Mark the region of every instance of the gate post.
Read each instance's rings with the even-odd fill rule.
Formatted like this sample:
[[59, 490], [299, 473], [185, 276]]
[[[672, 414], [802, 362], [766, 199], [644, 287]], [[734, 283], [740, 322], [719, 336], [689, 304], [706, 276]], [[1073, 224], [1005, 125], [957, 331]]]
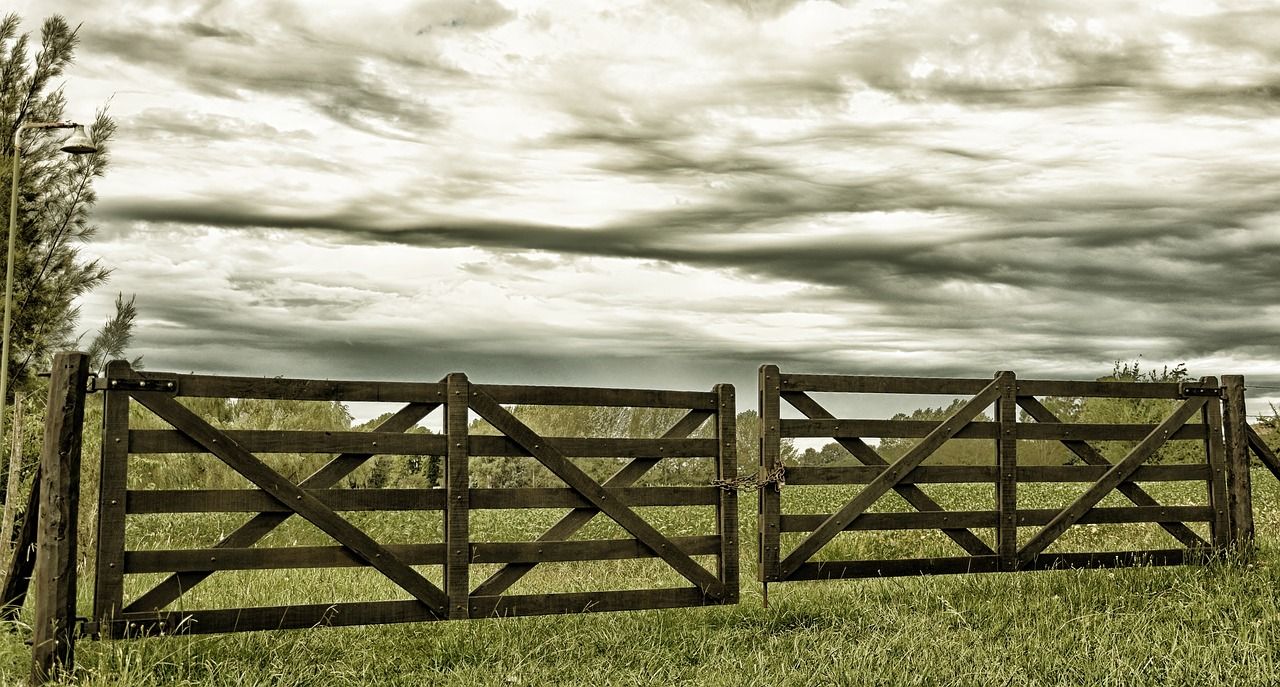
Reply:
[[[780, 371], [776, 365], [764, 365], [759, 368], [759, 441], [760, 445], [759, 466], [761, 483], [765, 482], [780, 465]], [[758, 492], [758, 551], [759, 561], [758, 572], [763, 588], [767, 605], [767, 582], [779, 580], [780, 544], [780, 492], [775, 483], [764, 483]]]
[[1010, 371], [998, 371], [994, 378], [999, 381], [1000, 396], [996, 403], [998, 434], [996, 441], [997, 482], [996, 491], [998, 512], [997, 551], [1000, 558], [1000, 569], [1004, 571], [1014, 571], [1018, 565], [1017, 546], [1017, 482], [1016, 478], [1017, 462], [1017, 388], [1015, 372]]
[[1223, 407], [1224, 436], [1226, 445], [1227, 495], [1232, 545], [1246, 552], [1251, 547], [1254, 536], [1254, 526], [1252, 509], [1250, 464], [1244, 378], [1239, 375], [1223, 375], [1224, 388]]
[[40, 505], [34, 586], [35, 606], [31, 680], [33, 684], [41, 684], [73, 669], [75, 640], [77, 536], [82, 431], [89, 361], [85, 352], [59, 352], [53, 361], [41, 459]]
[[450, 373], [446, 379], [445, 429], [448, 443], [445, 464], [446, 479], [445, 536], [446, 551], [444, 573], [445, 590], [449, 599], [448, 619], [464, 619], [470, 616], [469, 583], [470, 542], [469, 537], [469, 444], [468, 427], [471, 386], [465, 373]]

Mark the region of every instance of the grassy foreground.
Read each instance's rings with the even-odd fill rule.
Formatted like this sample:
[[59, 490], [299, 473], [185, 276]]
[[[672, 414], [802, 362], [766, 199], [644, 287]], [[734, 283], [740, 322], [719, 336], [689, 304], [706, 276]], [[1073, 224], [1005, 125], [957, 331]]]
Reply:
[[[1252, 562], [1219, 562], [1207, 566], [953, 576], [772, 585], [769, 610], [762, 607], [750, 543], [744, 550], [742, 604], [729, 607], [187, 637], [78, 644], [75, 684], [110, 685], [563, 685], [1280, 685], [1280, 486], [1268, 473], [1256, 472], [1254, 484], [1259, 550]], [[290, 582], [323, 596], [344, 589], [356, 598], [383, 598], [395, 592], [371, 577], [351, 577], [356, 571], [327, 572], [313, 580], [287, 570], [210, 586], [201, 604], [237, 606], [239, 594], [277, 593]], [[1152, 527], [1095, 531], [1083, 528], [1072, 548], [1105, 550], [1171, 546]], [[25, 680], [29, 657], [25, 629], [0, 635], [0, 683], [15, 684]], [[168, 548], [164, 532], [190, 533], [172, 524], [130, 533], [132, 548]], [[612, 571], [615, 586], [649, 586], [649, 579], [619, 580], [615, 575], [649, 575], [648, 562], [633, 562]], [[528, 580], [521, 593], [566, 589], [566, 580], [552, 573]], [[872, 542], [854, 550], [909, 555], [894, 542]], [[276, 544], [306, 543], [306, 532], [298, 529]], [[528, 539], [529, 523], [517, 523], [510, 539]], [[1156, 494], [1171, 501], [1201, 502], [1188, 495]], [[80, 594], [87, 609], [87, 575]], [[247, 603], [280, 602], [278, 596]], [[491, 525], [495, 540], [505, 528]], [[592, 536], [614, 536], [604, 528]], [[934, 543], [922, 541], [927, 556]]]

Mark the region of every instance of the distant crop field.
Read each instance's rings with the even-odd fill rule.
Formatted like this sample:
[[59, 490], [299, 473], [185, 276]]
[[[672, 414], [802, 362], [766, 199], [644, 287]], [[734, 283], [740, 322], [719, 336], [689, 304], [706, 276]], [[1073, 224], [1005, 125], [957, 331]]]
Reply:
[[[1280, 590], [1280, 483], [1260, 470], [1253, 475], [1259, 550], [1252, 562], [1213, 562], [1205, 566], [1037, 572], [777, 584], [770, 586], [770, 608], [763, 608], [751, 544], [743, 547], [743, 600], [739, 606], [146, 639], [79, 643], [75, 684], [92, 685], [607, 685], [1279, 685]], [[183, 599], [190, 607], [223, 607], [401, 598], [403, 593], [371, 570], [349, 569], [220, 572]], [[656, 560], [540, 565], [512, 593], [682, 584]], [[818, 555], [820, 559], [956, 555], [959, 549], [934, 531], [844, 533]], [[181, 548], [216, 536], [244, 516], [135, 518], [128, 531], [129, 548]], [[1174, 542], [1154, 524], [1078, 526], [1056, 545], [1057, 551], [1166, 548]], [[529, 540], [556, 519], [561, 510], [522, 512], [483, 511], [473, 514], [472, 528], [489, 540]], [[374, 536], [389, 543], [439, 539], [439, 514], [355, 514]], [[848, 497], [840, 487], [783, 488], [784, 508], [795, 513], [830, 513]], [[713, 517], [709, 508], [663, 508], [646, 515], [667, 535], [705, 531]], [[0, 637], [0, 665], [6, 685], [24, 682], [29, 659], [25, 627]], [[928, 490], [947, 508], [990, 509], [993, 495], [984, 485], [929, 485]], [[1084, 485], [1044, 485], [1021, 495], [1026, 508], [1062, 506]], [[1203, 487], [1195, 483], [1149, 484], [1153, 496], [1168, 504], [1204, 503]], [[325, 543], [322, 535], [303, 522], [289, 522], [263, 544], [298, 545]], [[598, 517], [579, 538], [625, 536], [617, 527]], [[742, 541], [754, 542], [754, 520], [749, 506], [743, 508]], [[133, 575], [126, 598], [154, 580]], [[80, 589], [82, 609], [90, 605], [87, 575]], [[478, 582], [493, 566], [475, 565], [471, 573]], [[423, 566], [421, 572], [439, 582], [438, 566]], [[876, 510], [904, 508], [887, 497]]]

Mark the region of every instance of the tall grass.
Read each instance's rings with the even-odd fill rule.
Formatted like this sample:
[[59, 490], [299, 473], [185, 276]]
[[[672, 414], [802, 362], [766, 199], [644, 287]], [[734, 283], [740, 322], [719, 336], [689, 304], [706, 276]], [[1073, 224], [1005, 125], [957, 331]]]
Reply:
[[[79, 643], [75, 685], [498, 685], [1279, 685], [1280, 609], [1275, 593], [1280, 582], [1280, 486], [1268, 473], [1254, 474], [1259, 549], [1252, 560], [1214, 561], [1205, 566], [989, 574], [781, 584], [770, 587], [770, 609], [763, 608], [750, 544], [743, 549], [743, 600], [738, 606], [256, 633]], [[393, 586], [366, 569], [220, 573], [192, 592], [188, 608], [403, 597]], [[544, 566], [512, 592], [529, 593], [679, 584], [678, 579], [652, 560]], [[957, 555], [958, 549], [932, 532], [846, 533], [821, 553], [823, 557]], [[135, 518], [128, 535], [130, 548], [183, 548], [207, 540], [236, 522], [213, 519]], [[1075, 528], [1056, 550], [1115, 550], [1177, 546], [1172, 538], [1150, 525]], [[558, 511], [475, 513], [472, 528], [491, 539], [527, 540], [553, 521]], [[355, 514], [383, 541], [437, 540], [440, 516]], [[0, 636], [0, 683], [15, 684], [25, 679], [29, 654], [22, 626]], [[832, 512], [846, 495], [835, 489], [787, 487], [784, 494], [786, 512]], [[705, 533], [710, 526], [705, 510], [654, 509], [646, 514], [668, 535]], [[927, 489], [949, 508], [990, 508], [990, 492], [941, 484]], [[299, 521], [280, 529], [268, 543], [280, 545], [324, 543], [324, 537]], [[1167, 503], [1203, 503], [1203, 488], [1159, 483], [1149, 490]], [[1074, 487], [1055, 485], [1024, 496], [1026, 507], [1063, 505]], [[601, 518], [582, 538], [623, 536]], [[754, 520], [745, 507], [742, 542], [754, 541]], [[82, 609], [89, 608], [88, 576], [81, 584]], [[136, 594], [148, 580], [131, 579], [128, 594]], [[475, 581], [492, 568], [476, 566]], [[436, 566], [420, 568], [438, 579]]]

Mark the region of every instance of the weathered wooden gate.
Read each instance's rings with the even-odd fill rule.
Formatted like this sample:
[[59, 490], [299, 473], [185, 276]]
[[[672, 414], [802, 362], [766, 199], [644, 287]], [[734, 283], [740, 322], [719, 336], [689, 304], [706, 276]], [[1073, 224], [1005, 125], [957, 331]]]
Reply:
[[[1012, 372], [997, 373], [993, 380], [786, 374], [768, 364], [760, 369], [759, 393], [762, 428], [761, 473], [769, 484], [759, 494], [759, 568], [762, 582], [881, 576], [1025, 570], [1065, 567], [1112, 567], [1138, 564], [1177, 565], [1207, 552], [1225, 549], [1251, 528], [1246, 459], [1237, 458], [1231, 466], [1234, 477], [1229, 481], [1220, 400], [1222, 391], [1214, 377], [1203, 378], [1197, 383], [1139, 383], [1018, 380]], [[964, 555], [879, 560], [824, 560], [814, 556], [845, 531], [937, 529], [964, 551]], [[813, 398], [812, 393], [922, 394], [970, 397], [949, 417], [941, 421], [838, 419]], [[1151, 398], [1179, 401], [1166, 418], [1154, 425], [1064, 423], [1037, 396]], [[1178, 548], [1141, 551], [1056, 552], [1048, 550], [1068, 528], [1082, 524], [1155, 522], [1178, 542]], [[802, 437], [831, 437], [863, 466], [829, 467], [781, 466], [781, 440]], [[782, 492], [805, 485], [865, 485], [834, 514], [783, 514]], [[994, 486], [994, 504], [990, 510], [947, 511], [919, 486], [928, 483], [981, 483]], [[1059, 509], [1019, 509], [1018, 485], [1038, 482], [1091, 482], [1069, 505]], [[988, 439], [995, 443], [991, 465], [922, 465], [946, 442], [953, 439]], [[1019, 466], [1016, 458], [1020, 440], [1059, 441], [1085, 465]], [[1207, 501], [1202, 505], [1162, 506], [1138, 481], [1203, 481]], [[1193, 440], [1203, 443], [1203, 461], [1195, 464], [1147, 465], [1147, 461], [1170, 440]], [[863, 439], [868, 437], [921, 439], [891, 464]], [[1137, 443], [1114, 465], [1090, 441], [1131, 441]], [[897, 492], [916, 512], [868, 512], [890, 490]], [[1134, 504], [1129, 507], [1099, 507], [1100, 501], [1115, 490]], [[797, 544], [783, 551], [783, 533], [806, 533]], [[785, 401], [805, 419], [781, 418], [781, 401]], [[1186, 523], [1208, 522], [1208, 541]], [[981, 412], [994, 405], [994, 421], [977, 421]], [[993, 541], [973, 532], [981, 528], [993, 530]], [[1229, 510], [1237, 511], [1235, 530]]]
[[[711, 392], [479, 385], [456, 373], [437, 383], [362, 382], [224, 377], [135, 371], [115, 361], [93, 387], [105, 394], [94, 611], [88, 629], [115, 638], [162, 632], [202, 633], [673, 607], [733, 603], [738, 599], [736, 493], [711, 486], [634, 486], [639, 479], [665, 459], [680, 458], [714, 459], [718, 476], [735, 475], [734, 388], [720, 384]], [[207, 610], [182, 608], [183, 595], [221, 570], [339, 567], [368, 565], [393, 581], [409, 599]], [[396, 402], [404, 406], [371, 432], [221, 430], [176, 400], [182, 397], [203, 397]], [[661, 439], [543, 437], [533, 431], [502, 404], [678, 408], [687, 411]], [[506, 592], [539, 563], [657, 557], [688, 582], [684, 587], [517, 595]], [[254, 515], [210, 547], [177, 550], [128, 550], [125, 539], [126, 521], [131, 515], [242, 512]], [[254, 489], [138, 489], [127, 486], [130, 455], [210, 453], [258, 488]], [[337, 489], [343, 479], [378, 454], [444, 456], [444, 489]], [[475, 509], [565, 508], [569, 512], [536, 540], [520, 542], [474, 541], [468, 518]], [[343, 511], [441, 511], [444, 541], [382, 545], [343, 515]], [[532, 457], [565, 483], [563, 488], [477, 489], [469, 486], [468, 459], [479, 456]], [[701, 536], [668, 537], [635, 511], [636, 506], [709, 506], [715, 509], [715, 531]], [[335, 546], [267, 547], [254, 545], [293, 516], [305, 519], [335, 540]], [[319, 470], [295, 484], [258, 456], [279, 452], [339, 454]], [[618, 523], [633, 539], [570, 540], [599, 513]], [[612, 477], [599, 484], [571, 459], [605, 457], [630, 459]], [[138, 429], [130, 426], [130, 404], [143, 406], [172, 429]], [[126, 576], [166, 573], [166, 577], [146, 591], [125, 599]], [[445, 411], [443, 434], [405, 433], [438, 407]], [[468, 436], [471, 413], [489, 422], [502, 436]], [[502, 564], [501, 568], [475, 586], [470, 572], [473, 564]], [[442, 584], [436, 584], [414, 566], [443, 566]], [[688, 438], [707, 422], [714, 428], [710, 438]], [[709, 571], [693, 557], [713, 556], [717, 564]]]

